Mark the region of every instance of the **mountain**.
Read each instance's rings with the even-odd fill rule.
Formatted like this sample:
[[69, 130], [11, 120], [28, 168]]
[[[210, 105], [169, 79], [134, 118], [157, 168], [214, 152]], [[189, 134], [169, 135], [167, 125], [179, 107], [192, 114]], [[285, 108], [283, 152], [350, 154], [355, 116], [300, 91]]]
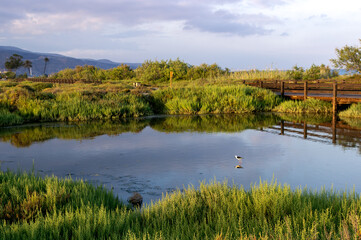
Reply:
[[[8, 57], [12, 56], [13, 54], [17, 54], [23, 56], [23, 61], [28, 60], [32, 62], [32, 66], [33, 75], [36, 76], [42, 75], [44, 72], [44, 59], [46, 56], [49, 60], [46, 69], [46, 74], [49, 74], [57, 72], [66, 68], [75, 68], [76, 66], [91, 65], [100, 68], [104, 69], [108, 69], [116, 67], [122, 64], [105, 59], [96, 60], [92, 59], [81, 59], [69, 57], [58, 54], [33, 52], [10, 46], [0, 46], [0, 71], [5, 70], [4, 64]], [[133, 70], [142, 64], [139, 63], [123, 63], [129, 65]], [[27, 72], [27, 70], [23, 68], [19, 68], [16, 74], [21, 74]]]

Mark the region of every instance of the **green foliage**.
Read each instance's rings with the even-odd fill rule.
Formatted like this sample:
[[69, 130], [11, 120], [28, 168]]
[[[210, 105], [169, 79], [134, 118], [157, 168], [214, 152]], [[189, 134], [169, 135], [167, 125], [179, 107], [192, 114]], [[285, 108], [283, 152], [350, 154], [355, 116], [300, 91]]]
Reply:
[[249, 190], [214, 181], [209, 184], [202, 183], [198, 189], [192, 187], [166, 195], [159, 201], [146, 207], [141, 211], [129, 209], [110, 193], [100, 187], [95, 188], [84, 182], [75, 182], [69, 179], [58, 179], [54, 177], [47, 177], [43, 179], [32, 173], [15, 174], [10, 172], [0, 173], [0, 200], [0, 221], [0, 239], [156, 239], [300, 239], [357, 239], [360, 235], [361, 198], [353, 192], [348, 193], [322, 190], [318, 192], [305, 189], [291, 190], [290, 186], [277, 184], [277, 182], [261, 182], [257, 185], [252, 185]]
[[349, 108], [345, 110], [340, 112], [339, 115], [342, 118], [361, 118], [361, 103], [356, 103], [358, 104], [352, 104]]
[[[336, 48], [336, 51], [337, 59], [330, 59], [330, 60], [336, 68], [345, 68], [347, 71], [352, 70], [361, 73], [361, 47], [349, 46], [347, 45], [340, 49]], [[361, 43], [361, 38], [360, 41]]]
[[106, 75], [105, 72], [107, 71], [93, 66], [85, 65], [83, 66], [76, 66], [75, 69], [65, 69], [58, 72], [51, 76], [52, 78], [59, 79], [67, 79], [86, 80], [104, 80], [106, 79]]
[[178, 59], [174, 61], [172, 60], [153, 61], [147, 60], [139, 67], [135, 70], [137, 79], [142, 81], [153, 82], [164, 82], [170, 80], [170, 72], [173, 71], [173, 80], [178, 80], [186, 78], [187, 72], [190, 67], [189, 65]]
[[167, 89], [155, 91], [153, 94], [155, 101], [163, 104], [163, 113], [174, 114], [192, 114], [215, 113], [238, 113], [264, 111], [268, 111], [280, 103], [280, 98], [270, 91], [265, 89], [261, 89], [253, 87], [241, 85], [242, 86], [222, 87], [211, 86], [205, 87], [184, 88], [174, 89]]
[[332, 112], [332, 104], [328, 102], [323, 101], [316, 99], [314, 99], [310, 98], [312, 99], [308, 99], [305, 101], [291, 101], [293, 100], [285, 101], [283, 102], [273, 109], [273, 111], [279, 112], [292, 113], [328, 113]]
[[15, 73], [17, 69], [23, 66], [22, 56], [17, 54], [14, 54], [8, 58], [5, 62], [5, 68], [9, 70], [10, 71], [15, 71]]
[[109, 70], [108, 72], [109, 76], [108, 78], [112, 80], [117, 80], [130, 79], [134, 77], [135, 75], [134, 71], [127, 65], [121, 64], [122, 65], [115, 68]]
[[[47, 121], [83, 121], [96, 119], [100, 120], [113, 119], [119, 119], [129, 117], [136, 117], [153, 114], [152, 110], [145, 96], [118, 91], [104, 90], [97, 86], [90, 87], [86, 89], [84, 84], [74, 85], [68, 87], [79, 87], [72, 89], [61, 88], [62, 92], [56, 85], [49, 83], [38, 83], [23, 82], [13, 85], [0, 84], [0, 105], [11, 112], [22, 117], [26, 122]], [[6, 125], [5, 122], [0, 125]], [[102, 86], [107, 88], [107, 85]]]
[[24, 122], [23, 118], [18, 115], [14, 113], [12, 113], [7, 109], [0, 108], [0, 127], [4, 126], [8, 126], [21, 124]]
[[16, 77], [16, 73], [14, 72], [10, 72], [12, 71], [5, 73], [5, 78], [10, 79], [15, 79]]
[[320, 79], [321, 77], [321, 67], [314, 64], [312, 64], [310, 68], [305, 71], [303, 77], [304, 80], [313, 80]]
[[248, 70], [236, 71], [229, 74], [231, 79], [248, 80], [288, 80], [290, 79], [286, 71], [278, 70], [262, 70], [254, 69], [252, 70]]

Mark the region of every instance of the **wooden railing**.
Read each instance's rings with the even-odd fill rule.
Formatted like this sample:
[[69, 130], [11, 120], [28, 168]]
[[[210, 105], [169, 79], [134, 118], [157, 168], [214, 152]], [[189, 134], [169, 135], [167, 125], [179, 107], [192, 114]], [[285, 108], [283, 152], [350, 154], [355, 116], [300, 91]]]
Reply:
[[40, 82], [52, 83], [67, 84], [82, 83], [86, 83], [90, 84], [93, 83], [97, 84], [101, 84], [103, 82], [100, 80], [89, 80], [83, 79], [79, 80], [71, 79], [57, 79], [39, 78], [29, 78], [27, 79], [17, 79], [14, 81], [23, 81]]
[[309, 124], [306, 122], [292, 122], [283, 120], [277, 125], [271, 126], [273, 127], [262, 128], [261, 131], [298, 138], [302, 138], [318, 142], [326, 142], [335, 144], [339, 144], [345, 146], [356, 146], [361, 147], [361, 133], [360, 128], [354, 128], [347, 125], [340, 121], [338, 121], [334, 117], [331, 122], [322, 123], [318, 124]]
[[259, 87], [269, 89], [277, 93], [282, 96], [286, 96], [292, 99], [305, 100], [308, 98], [315, 98], [320, 99], [326, 101], [331, 101], [334, 107], [334, 111], [337, 111], [337, 104], [349, 104], [359, 102], [361, 102], [361, 82], [356, 82], [340, 80], [332, 81], [334, 80], [326, 80], [304, 81], [292, 81], [270, 80], [243, 80], [242, 83], [247, 85]]

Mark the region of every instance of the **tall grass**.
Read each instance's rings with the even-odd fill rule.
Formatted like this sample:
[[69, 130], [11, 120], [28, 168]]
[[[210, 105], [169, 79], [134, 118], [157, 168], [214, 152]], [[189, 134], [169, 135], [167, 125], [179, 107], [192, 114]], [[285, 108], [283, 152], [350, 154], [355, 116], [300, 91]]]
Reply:
[[291, 101], [293, 100], [285, 101], [283, 102], [274, 108], [273, 111], [279, 112], [290, 113], [331, 113], [332, 111], [332, 104], [328, 102], [323, 101], [316, 99], [308, 99], [305, 101]]
[[243, 70], [239, 71], [236, 71], [231, 73], [230, 78], [236, 79], [249, 80], [290, 80], [291, 78], [287, 71], [279, 70]]
[[280, 103], [280, 98], [269, 90], [242, 85], [240, 86], [232, 86], [226, 87], [212, 86], [188, 88], [168, 89], [154, 91], [153, 96], [159, 107], [157, 108], [163, 108], [162, 112], [170, 114], [192, 114], [215, 113], [239, 113], [252, 112], [269, 111]]
[[342, 118], [361, 118], [361, 103], [356, 103], [358, 104], [352, 104], [349, 108], [345, 110], [340, 112], [339, 115]]
[[0, 107], [0, 127], [4, 126], [8, 126], [21, 124], [24, 122], [23, 118], [18, 115], [14, 113], [12, 113], [7, 109], [1, 109]]
[[269, 183], [263, 182], [252, 186], [250, 190], [245, 190], [234, 185], [230, 186], [227, 182], [221, 183], [215, 181], [208, 184], [203, 183], [196, 189], [192, 186], [187, 189], [164, 195], [162, 199], [145, 207], [142, 211], [132, 210], [123, 204], [109, 192], [100, 187], [96, 188], [84, 182], [75, 182], [69, 179], [61, 180], [54, 177], [41, 178], [33, 174], [0, 172], [1, 199], [0, 220], [0, 239], [7, 239], [358, 239], [361, 235], [361, 198], [353, 192], [338, 192], [322, 189], [318, 192], [305, 189], [292, 190], [288, 185], [281, 185], [274, 181]]
[[89, 86], [85, 84], [76, 84], [69, 86], [62, 86], [46, 83], [35, 83], [23, 82], [12, 85], [0, 84], [0, 106], [4, 106], [7, 112], [0, 112], [0, 121], [2, 126], [7, 126], [11, 123], [19, 123], [21, 118], [25, 122], [50, 121], [74, 121], [99, 120], [120, 119], [128, 117], [136, 117], [153, 114], [146, 97], [141, 94], [134, 94], [130, 92], [122, 85], [105, 84], [100, 86], [94, 85]]

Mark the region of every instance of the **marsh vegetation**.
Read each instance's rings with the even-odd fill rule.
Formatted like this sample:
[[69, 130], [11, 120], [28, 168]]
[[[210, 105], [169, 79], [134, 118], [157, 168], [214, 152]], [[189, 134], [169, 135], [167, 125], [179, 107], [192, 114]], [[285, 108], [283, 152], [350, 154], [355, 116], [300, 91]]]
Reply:
[[199, 188], [189, 187], [185, 190], [167, 194], [159, 201], [144, 207], [142, 211], [134, 210], [120, 201], [110, 192], [101, 187], [95, 187], [85, 182], [53, 177], [42, 178], [33, 173], [16, 173], [8, 172], [0, 172], [1, 195], [0, 216], [0, 238], [6, 239], [161, 239], [298, 239], [354, 239], [360, 236], [360, 227], [359, 218], [361, 206], [360, 197], [353, 192], [338, 192], [331, 190], [313, 191], [307, 188], [293, 190], [287, 185], [282, 186], [275, 181], [259, 183], [246, 190], [239, 186], [216, 182], [202, 183]]

